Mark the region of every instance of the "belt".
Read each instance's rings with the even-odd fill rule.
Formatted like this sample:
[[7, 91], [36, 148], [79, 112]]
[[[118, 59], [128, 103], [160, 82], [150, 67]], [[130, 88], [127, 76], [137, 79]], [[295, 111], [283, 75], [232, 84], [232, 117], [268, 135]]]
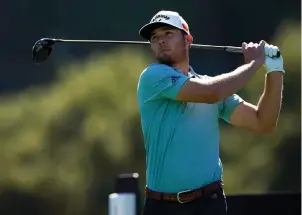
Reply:
[[218, 190], [218, 189], [223, 187], [223, 183], [219, 180], [200, 188], [193, 190], [187, 190], [176, 193], [165, 193], [153, 191], [149, 189], [146, 186], [145, 192], [145, 196], [148, 197], [159, 200], [164, 200], [177, 202], [182, 203], [190, 202], [203, 196], [211, 195], [213, 192]]

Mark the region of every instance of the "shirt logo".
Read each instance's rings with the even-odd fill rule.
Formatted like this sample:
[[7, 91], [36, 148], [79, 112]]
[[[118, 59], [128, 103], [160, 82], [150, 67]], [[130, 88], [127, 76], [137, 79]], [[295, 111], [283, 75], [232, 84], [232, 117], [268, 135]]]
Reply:
[[181, 76], [171, 76], [172, 85], [173, 84], [175, 84], [180, 77]]

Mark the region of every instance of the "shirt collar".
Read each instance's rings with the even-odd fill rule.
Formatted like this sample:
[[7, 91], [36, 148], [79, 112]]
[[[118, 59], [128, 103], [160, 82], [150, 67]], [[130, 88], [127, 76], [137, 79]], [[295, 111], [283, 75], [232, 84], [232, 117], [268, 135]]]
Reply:
[[[189, 65], [189, 69], [188, 76], [190, 78], [195, 77], [199, 77], [199, 75], [198, 74], [194, 72], [193, 68]], [[172, 67], [174, 70], [180, 73], [182, 73], [180, 70], [175, 67]], [[158, 63], [152, 63], [155, 64], [160, 64]]]
[[193, 77], [199, 77], [198, 74], [196, 74], [191, 66], [189, 66], [189, 70], [188, 75], [190, 78]]

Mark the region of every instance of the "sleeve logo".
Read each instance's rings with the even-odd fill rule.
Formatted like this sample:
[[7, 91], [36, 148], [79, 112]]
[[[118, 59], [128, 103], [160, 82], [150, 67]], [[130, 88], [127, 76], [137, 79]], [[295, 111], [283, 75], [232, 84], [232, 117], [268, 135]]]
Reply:
[[172, 85], [173, 84], [175, 84], [180, 77], [181, 76], [171, 76]]

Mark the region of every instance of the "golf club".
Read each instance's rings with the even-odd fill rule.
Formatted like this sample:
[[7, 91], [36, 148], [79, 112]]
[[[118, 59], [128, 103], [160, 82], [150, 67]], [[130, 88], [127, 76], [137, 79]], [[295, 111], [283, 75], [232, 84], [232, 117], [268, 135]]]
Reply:
[[[32, 60], [38, 63], [43, 61], [47, 59], [50, 55], [52, 51], [52, 47], [57, 43], [100, 43], [121, 44], [129, 44], [146, 45], [150, 44], [149, 42], [137, 41], [128, 41], [106, 40], [76, 40], [64, 39], [46, 38], [42, 38], [35, 43], [32, 49]], [[242, 47], [226, 46], [202, 45], [200, 44], [192, 44], [191, 46], [192, 48], [196, 48], [212, 50], [217, 50], [236, 53], [242, 53]], [[280, 52], [279, 50], [276, 57], [280, 57]]]

